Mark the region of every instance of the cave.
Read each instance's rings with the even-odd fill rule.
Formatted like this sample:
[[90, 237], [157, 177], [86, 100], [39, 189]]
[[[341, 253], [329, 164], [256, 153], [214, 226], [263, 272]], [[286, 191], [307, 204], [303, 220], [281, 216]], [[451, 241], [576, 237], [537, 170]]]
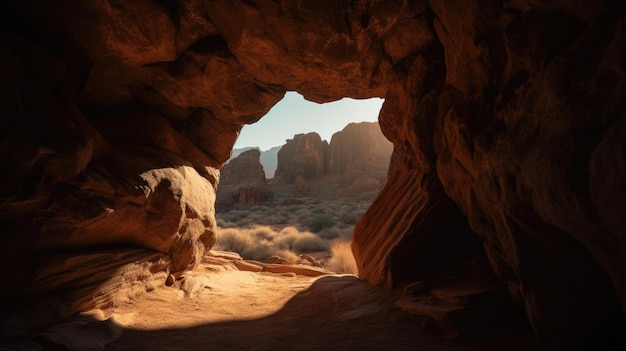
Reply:
[[[215, 242], [214, 202], [221, 171], [243, 126], [257, 121], [290, 90], [300, 93], [308, 100], [320, 103], [346, 98], [385, 98], [379, 117], [381, 131], [395, 145], [384, 188], [355, 227], [352, 246], [362, 282], [392, 290], [425, 274], [435, 275], [478, 258], [482, 269], [507, 287], [511, 300], [522, 310], [539, 342], [551, 349], [624, 349], [626, 332], [626, 152], [626, 5], [611, 1], [468, 1], [455, 5], [441, 0], [345, 1], [107, 0], [92, 2], [66, 1], [5, 2], [0, 6], [2, 49], [2, 105], [0, 203], [2, 301], [14, 314], [53, 299], [62, 317], [111, 303], [106, 291], [95, 294], [102, 282], [126, 265], [141, 263], [151, 272], [166, 271], [178, 276], [195, 267]], [[130, 272], [117, 287], [134, 280]]]

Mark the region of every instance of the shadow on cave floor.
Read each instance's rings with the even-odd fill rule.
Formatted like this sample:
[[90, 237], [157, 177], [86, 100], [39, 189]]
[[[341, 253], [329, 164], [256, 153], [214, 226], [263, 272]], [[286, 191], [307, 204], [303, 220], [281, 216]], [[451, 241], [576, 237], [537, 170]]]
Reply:
[[[183, 327], [175, 327], [153, 330], [125, 329], [119, 338], [107, 346], [107, 350], [314, 350], [537, 350], [533, 337], [527, 331], [506, 330], [507, 326], [500, 325], [499, 329], [486, 330], [484, 335], [473, 340], [448, 340], [422, 329], [422, 320], [398, 309], [394, 305], [395, 293], [365, 284], [353, 276], [331, 276], [318, 278], [306, 289], [294, 295], [276, 312], [264, 317], [245, 320], [234, 320]], [[227, 304], [233, 302], [226, 298], [210, 304]], [[162, 315], [161, 318], [175, 318], [170, 315]], [[287, 277], [280, 277], [284, 280], [295, 279]], [[246, 308], [244, 303], [240, 308]]]
[[164, 285], [165, 274], [157, 273], [147, 285], [134, 285], [104, 284], [105, 288], [115, 287], [116, 294], [111, 296], [110, 305], [75, 315], [68, 320], [41, 328], [13, 330], [8, 334], [6, 327], [21, 321], [29, 326], [47, 314], [38, 307], [31, 316], [22, 314], [17, 319], [0, 325], [0, 350], [257, 350], [510, 350], [527, 351], [540, 349], [527, 323], [515, 324], [512, 319], [497, 319], [488, 324], [473, 323], [472, 334], [451, 341], [442, 334], [432, 329], [425, 319], [403, 311], [397, 303], [405, 296], [401, 289], [388, 290], [364, 283], [355, 276], [346, 274], [330, 274], [314, 277], [293, 274], [241, 271], [216, 259], [206, 261], [170, 286]]

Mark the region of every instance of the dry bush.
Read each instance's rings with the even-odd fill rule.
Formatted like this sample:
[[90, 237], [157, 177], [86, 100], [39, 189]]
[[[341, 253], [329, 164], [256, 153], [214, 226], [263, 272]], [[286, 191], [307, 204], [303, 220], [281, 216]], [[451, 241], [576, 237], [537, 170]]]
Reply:
[[330, 249], [331, 253], [331, 257], [328, 262], [327, 269], [339, 273], [344, 273], [357, 275], [358, 271], [351, 247], [351, 241], [338, 239], [331, 242], [331, 246]]
[[355, 225], [361, 217], [361, 213], [357, 212], [345, 211], [343, 211], [340, 216], [340, 220], [344, 223], [350, 225]]
[[[324, 251], [328, 249], [328, 243], [327, 241], [312, 233], [308, 232], [300, 232], [292, 227], [287, 227], [281, 231], [274, 241], [277, 247], [295, 251], [299, 253], [307, 252]], [[284, 230], [288, 228], [293, 228], [293, 229]]]
[[312, 216], [302, 217], [300, 222], [302, 226], [310, 230], [311, 231], [316, 233], [327, 227], [331, 227], [335, 224], [332, 216], [327, 214], [316, 214]]
[[234, 222], [236, 223], [247, 218], [250, 214], [250, 210], [232, 210], [228, 212], [221, 214], [221, 218], [230, 222]]
[[256, 226], [249, 230], [251, 230], [252, 234], [254, 237], [263, 239], [271, 241], [277, 234], [271, 227], [267, 226]]
[[297, 254], [288, 250], [280, 249], [275, 247], [267, 242], [263, 242], [249, 248], [240, 254], [243, 258], [248, 259], [268, 262], [272, 256], [279, 256], [291, 262], [296, 262], [300, 259]]
[[341, 239], [349, 240], [352, 238], [353, 226], [348, 226], [340, 225], [338, 226], [329, 228], [325, 228], [316, 234], [320, 236], [320, 237], [328, 240], [340, 238]]
[[215, 249], [219, 250], [235, 252], [240, 253], [240, 254], [248, 249], [252, 246], [255, 245], [254, 238], [244, 231], [234, 228], [227, 228], [225, 229], [218, 230], [217, 235], [217, 239]]
[[300, 232], [294, 227], [287, 227], [278, 232], [267, 226], [256, 226], [252, 228], [219, 228], [217, 235], [216, 250], [221, 250], [235, 252], [239, 253], [243, 258], [261, 261], [268, 261], [271, 256], [279, 256], [293, 262], [298, 262], [298, 253], [317, 251], [323, 251], [328, 249], [328, 242], [312, 233], [308, 232]]

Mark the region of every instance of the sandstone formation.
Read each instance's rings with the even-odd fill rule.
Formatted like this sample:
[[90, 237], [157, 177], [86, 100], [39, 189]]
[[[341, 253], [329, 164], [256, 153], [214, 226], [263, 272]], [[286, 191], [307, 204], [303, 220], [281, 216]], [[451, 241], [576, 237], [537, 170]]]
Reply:
[[253, 149], [245, 151], [225, 165], [221, 170], [221, 174], [220, 183], [217, 190], [217, 197], [215, 205], [217, 210], [231, 207], [233, 204], [256, 205], [272, 199], [273, 194], [267, 185], [266, 178], [263, 166], [260, 161], [261, 152], [257, 149]]
[[298, 180], [314, 180], [327, 173], [327, 164], [328, 144], [326, 140], [322, 141], [321, 137], [315, 132], [304, 134], [296, 134], [293, 139], [288, 139], [278, 152], [278, 165], [275, 173], [275, 177], [279, 181], [292, 184]]
[[[176, 273], [196, 265], [215, 239], [214, 203], [220, 168], [227, 160], [242, 125], [258, 120], [290, 89], [313, 101], [326, 102], [343, 98], [386, 98], [378, 120], [383, 133], [395, 146], [385, 187], [355, 229], [353, 247], [362, 280], [391, 287], [438, 271], [436, 259], [483, 257], [526, 313], [538, 339], [553, 349], [607, 349], [624, 346], [626, 299], [626, 161], [626, 84], [626, 4], [615, 1], [468, 1], [453, 4], [444, 0], [340, 1], [201, 0], [167, 1], [59, 1], [4, 2], [0, 5], [1, 91], [4, 123], [0, 133], [0, 226], [2, 233], [0, 296], [21, 314], [26, 307], [20, 303], [43, 295], [61, 297], [67, 314], [92, 307], [111, 291], [97, 288], [130, 265], [144, 268], [129, 271], [120, 284], [145, 281], [145, 276], [160, 271]], [[324, 152], [322, 146], [310, 144], [313, 160]], [[408, 265], [417, 259], [422, 263], [415, 271]], [[315, 163], [315, 172], [324, 172], [322, 165]]]
[[360, 122], [349, 124], [340, 131], [334, 133], [329, 144], [321, 139], [317, 133], [312, 133], [296, 135], [293, 139], [289, 139], [279, 152], [277, 171], [274, 184], [294, 184], [292, 193], [299, 196], [316, 196], [315, 191], [311, 190], [310, 181], [317, 181], [327, 192], [344, 197], [357, 197], [362, 194], [379, 190], [386, 177], [389, 160], [394, 146], [383, 135], [377, 122]]
[[[259, 149], [261, 153], [260, 156], [260, 161], [263, 166], [265, 173], [267, 179], [273, 178], [277, 167], [277, 154], [282, 146], [276, 146], [264, 151]], [[233, 159], [240, 155], [241, 153], [254, 148], [259, 148], [257, 147], [243, 147], [245, 148], [233, 149], [231, 156], [228, 162]]]
[[329, 144], [329, 149], [327, 162], [328, 174], [344, 174], [352, 171], [371, 172], [381, 169], [387, 171], [390, 156], [393, 150], [393, 144], [388, 141], [381, 132], [378, 123], [374, 122], [362, 122], [358, 123], [350, 123], [342, 130], [333, 135]]
[[329, 147], [327, 162], [328, 174], [338, 179], [335, 193], [341, 197], [357, 198], [367, 193], [379, 191], [386, 180], [389, 161], [393, 150], [393, 144], [383, 136], [378, 122], [361, 122], [359, 123], [350, 123], [342, 130], [333, 134]]

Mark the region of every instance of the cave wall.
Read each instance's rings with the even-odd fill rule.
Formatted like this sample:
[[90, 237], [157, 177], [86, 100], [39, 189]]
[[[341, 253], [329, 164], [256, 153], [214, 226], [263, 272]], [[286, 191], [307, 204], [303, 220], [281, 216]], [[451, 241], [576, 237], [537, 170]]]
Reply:
[[[626, 304], [626, 216], [626, 174], [625, 58], [624, 5], [598, 1], [469, 1], [456, 5], [443, 1], [201, 1], [63, 1], [2, 3], [1, 37], [3, 81], [1, 98], [5, 120], [1, 134], [0, 216], [2, 235], [2, 268], [9, 284], [2, 286], [2, 296], [21, 296], [25, 286], [37, 286], [40, 292], [61, 289], [56, 285], [37, 284], [48, 278], [39, 266], [51, 252], [69, 259], [92, 251], [109, 252], [112, 248], [142, 248], [172, 260], [160, 268], [177, 272], [192, 267], [215, 240], [214, 203], [220, 168], [227, 159], [242, 125], [258, 120], [289, 90], [298, 91], [311, 101], [328, 102], [347, 96], [355, 98], [385, 97], [379, 120], [382, 132], [396, 145], [386, 186], [354, 230], [353, 248], [362, 280], [391, 287], [401, 279], [391, 265], [411, 264], [410, 249], [396, 250], [420, 238], [439, 235], [434, 229], [447, 218], [432, 208], [450, 202], [465, 215], [468, 225], [459, 230], [480, 236], [494, 271], [520, 299], [539, 338], [555, 345], [571, 345], [612, 333], [623, 318]], [[116, 267], [103, 265], [101, 280]], [[70, 264], [56, 276], [73, 271]]]

